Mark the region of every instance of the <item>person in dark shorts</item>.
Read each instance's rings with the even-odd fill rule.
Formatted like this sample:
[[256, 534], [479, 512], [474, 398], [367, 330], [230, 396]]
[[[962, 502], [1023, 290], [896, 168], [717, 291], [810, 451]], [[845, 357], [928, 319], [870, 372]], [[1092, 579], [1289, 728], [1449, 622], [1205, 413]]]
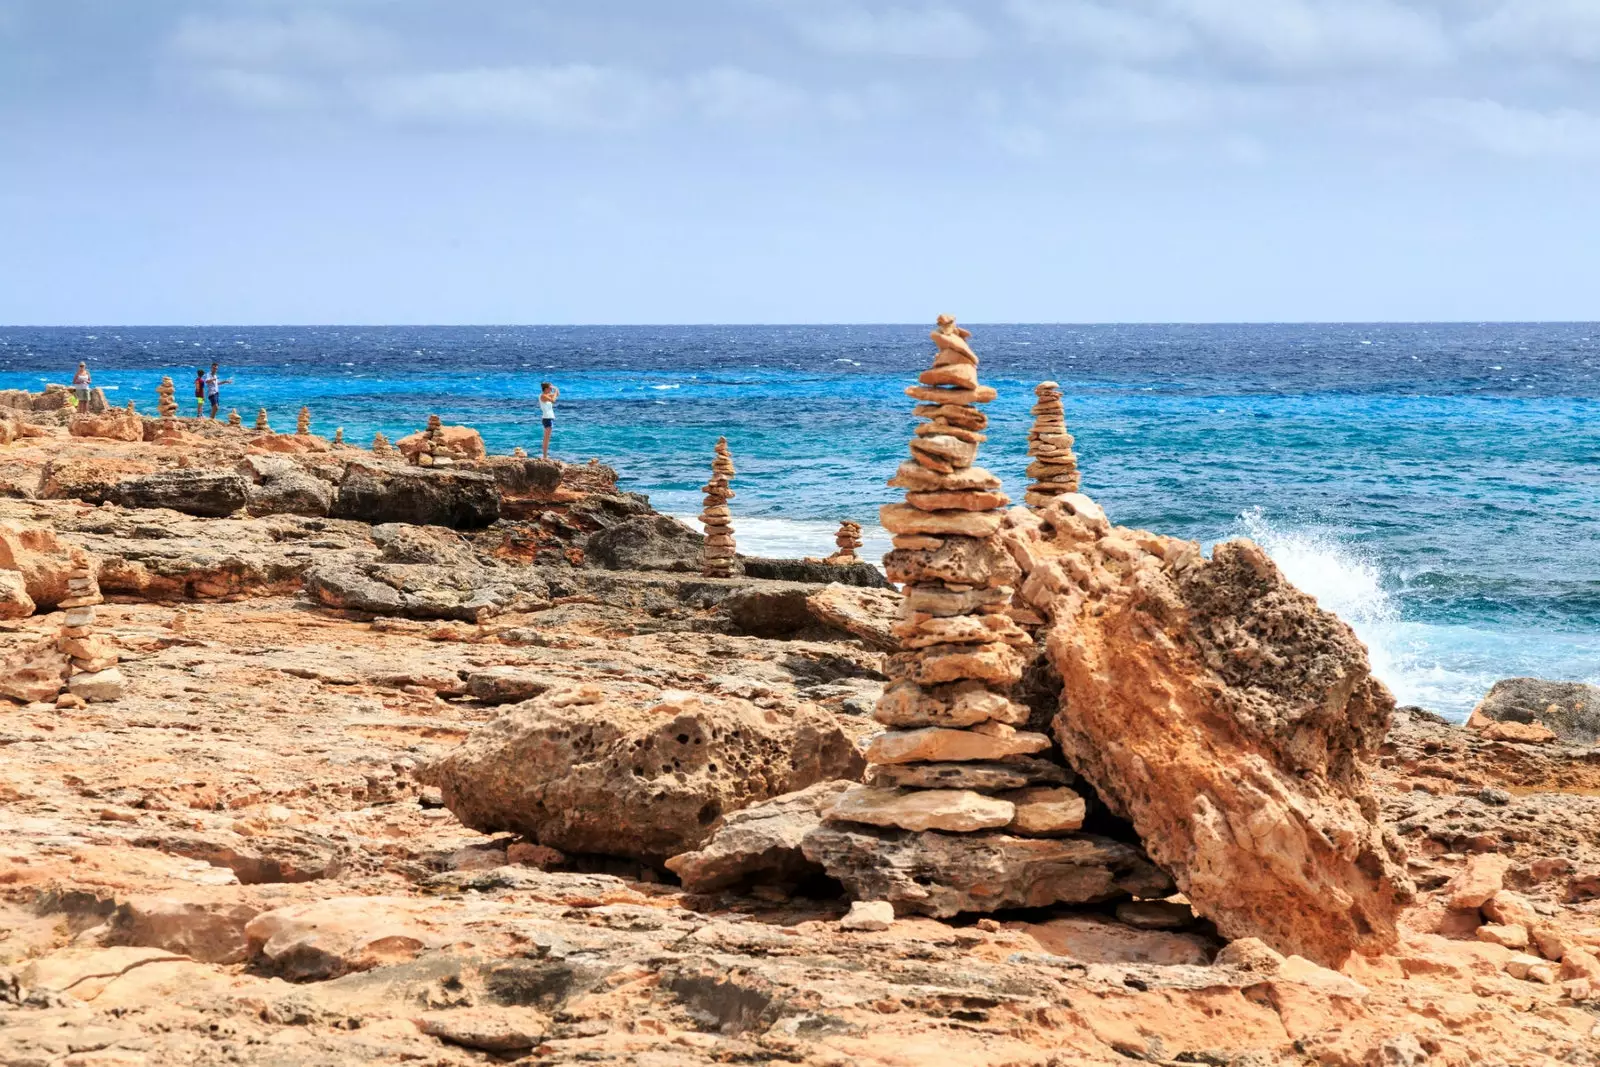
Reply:
[[548, 459], [550, 442], [555, 421], [555, 404], [559, 398], [559, 390], [551, 383], [542, 381], [539, 401], [543, 426], [543, 436], [542, 457]]
[[220, 401], [220, 384], [230, 384], [232, 379], [219, 379], [219, 363], [214, 361], [208, 374], [205, 379], [206, 391], [210, 406], [210, 420], [215, 421], [218, 416]]

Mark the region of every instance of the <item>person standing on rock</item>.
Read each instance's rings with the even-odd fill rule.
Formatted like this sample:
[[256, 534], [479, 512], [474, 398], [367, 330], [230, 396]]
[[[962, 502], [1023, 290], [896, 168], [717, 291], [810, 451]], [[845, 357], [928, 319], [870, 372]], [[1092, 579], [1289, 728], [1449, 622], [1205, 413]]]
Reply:
[[204, 368], [197, 367], [194, 385], [196, 405], [196, 418], [200, 420], [204, 415], [206, 387], [206, 373]]
[[555, 404], [559, 398], [559, 389], [549, 382], [542, 382], [539, 401], [543, 426], [543, 434], [542, 457], [548, 460], [550, 443], [555, 420]]
[[230, 384], [232, 379], [219, 379], [219, 363], [215, 361], [211, 365], [210, 371], [204, 380], [207, 395], [210, 407], [210, 418], [213, 422], [217, 419], [220, 405], [220, 384]]
[[91, 385], [91, 377], [86, 362], [80, 362], [72, 382], [78, 412], [83, 413], [88, 411], [87, 406]]

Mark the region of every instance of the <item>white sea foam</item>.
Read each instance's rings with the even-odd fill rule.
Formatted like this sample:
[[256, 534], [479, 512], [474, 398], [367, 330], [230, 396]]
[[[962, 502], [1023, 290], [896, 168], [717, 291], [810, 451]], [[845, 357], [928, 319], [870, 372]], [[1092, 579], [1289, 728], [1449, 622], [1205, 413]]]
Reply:
[[1517, 675], [1599, 682], [1600, 636], [1525, 630], [1484, 630], [1466, 626], [1407, 621], [1402, 616], [1402, 603], [1385, 583], [1380, 565], [1327, 530], [1280, 528], [1257, 507], [1240, 516], [1242, 531], [1265, 549], [1292, 583], [1350, 624], [1367, 647], [1374, 674], [1390, 688], [1401, 705], [1413, 704], [1461, 720], [1496, 680]]

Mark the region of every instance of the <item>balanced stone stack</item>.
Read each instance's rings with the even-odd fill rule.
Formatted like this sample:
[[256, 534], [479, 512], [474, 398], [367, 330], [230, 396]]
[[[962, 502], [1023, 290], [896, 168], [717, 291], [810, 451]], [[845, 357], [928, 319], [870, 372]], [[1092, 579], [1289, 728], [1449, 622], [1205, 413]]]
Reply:
[[308, 407], [304, 406], [300, 410], [298, 414], [296, 430], [297, 435], [310, 435], [310, 413]]
[[332, 442], [335, 445], [343, 445], [344, 443], [343, 427], [336, 428]]
[[1042, 507], [1053, 503], [1057, 496], [1078, 491], [1080, 479], [1076, 458], [1073, 449], [1074, 439], [1066, 428], [1059, 384], [1047, 380], [1034, 388], [1037, 401], [1031, 410], [1036, 420], [1029, 434], [1028, 454], [1034, 458], [1026, 473], [1033, 481], [1024, 495], [1029, 506]]
[[1008, 614], [1020, 569], [996, 536], [1009, 503], [998, 478], [973, 464], [988, 420], [978, 406], [995, 400], [995, 390], [978, 384], [978, 360], [951, 316], [941, 316], [931, 336], [937, 347], [934, 363], [906, 393], [919, 402], [911, 455], [888, 485], [906, 490], [905, 503], [886, 505], [879, 514], [895, 545], [884, 561], [889, 580], [903, 584], [902, 616], [892, 629], [902, 648], [888, 662], [889, 683], [873, 714], [887, 729], [868, 746], [869, 782], [842, 793], [803, 843], [803, 851], [860, 899], [888, 900], [899, 910], [946, 916], [959, 912], [1089, 901], [1168, 891], [1171, 883], [1133, 847], [1078, 834], [1087, 810], [1064, 767], [1034, 755], [1052, 747], [1047, 735], [1026, 730], [1031, 710], [1011, 697], [1031, 656], [1033, 640]]
[[730, 577], [736, 552], [734, 534], [728, 501], [736, 495], [730, 488], [730, 480], [736, 472], [725, 437], [720, 437], [716, 444], [711, 479], [703, 488], [704, 495], [703, 510], [699, 517], [705, 533], [701, 574], [711, 577]]
[[371, 445], [371, 450], [375, 456], [384, 457], [389, 457], [393, 455], [394, 451], [387, 437], [381, 432], [376, 432]]
[[267, 410], [263, 407], [259, 408], [255, 423], [255, 430], [265, 432], [271, 432], [271, 427], [269, 423]]
[[158, 386], [158, 413], [162, 419], [174, 419], [178, 414], [179, 409], [175, 398], [175, 390], [173, 382], [170, 376], [164, 376]]
[[85, 560], [79, 559], [69, 573], [67, 585], [68, 597], [57, 605], [66, 612], [64, 623], [58, 634], [58, 647], [70, 660], [71, 674], [68, 680], [68, 691], [88, 701], [114, 700], [121, 696], [125, 683], [120, 671], [116, 669], [118, 655], [114, 647], [94, 633], [95, 606], [102, 602], [95, 575]]
[[242, 427], [242, 419], [236, 409], [230, 409], [227, 419], [228, 425], [232, 427]]
[[847, 565], [860, 562], [856, 552], [862, 545], [860, 524], [850, 520], [843, 520], [840, 525], [835, 541], [837, 548], [835, 553], [826, 558], [825, 562], [838, 565]]
[[522, 446], [515, 446], [512, 451], [513, 458], [527, 458], [528, 453], [526, 451]]

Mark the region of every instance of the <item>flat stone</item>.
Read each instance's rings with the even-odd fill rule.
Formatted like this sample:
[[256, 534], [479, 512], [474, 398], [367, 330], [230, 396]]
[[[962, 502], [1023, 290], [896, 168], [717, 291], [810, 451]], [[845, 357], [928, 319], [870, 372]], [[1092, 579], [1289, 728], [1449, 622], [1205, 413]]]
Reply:
[[1001, 762], [965, 762], [890, 764], [874, 767], [870, 783], [878, 786], [935, 789], [967, 789], [982, 792], [996, 792], [1021, 789], [1036, 785], [1066, 785], [1075, 779], [1068, 769], [1041, 759], [1026, 757], [1011, 757]]
[[492, 1053], [507, 1053], [529, 1050], [542, 1043], [549, 1028], [549, 1020], [538, 1012], [525, 1008], [501, 1007], [469, 1007], [423, 1014], [415, 1022], [423, 1033], [437, 1037], [451, 1044]]
[[108, 702], [120, 699], [126, 690], [126, 680], [120, 670], [114, 667], [97, 672], [73, 675], [69, 680], [67, 687], [70, 692], [89, 702]]
[[906, 502], [919, 510], [930, 511], [956, 510], [978, 512], [1004, 508], [1010, 505], [1012, 499], [1000, 491], [920, 491], [907, 493]]
[[886, 901], [853, 901], [849, 911], [839, 922], [840, 930], [860, 932], [878, 932], [889, 929], [895, 920], [894, 906]]
[[885, 572], [890, 581], [900, 584], [944, 583], [982, 588], [1016, 585], [1021, 577], [1020, 568], [1006, 548], [992, 539], [956, 536], [941, 538], [933, 546], [919, 548], [896, 539], [894, 550], [884, 557]]
[[981, 410], [969, 406], [933, 404], [918, 404], [912, 412], [916, 417], [945, 422], [971, 430], [983, 431], [987, 426], [988, 418]]
[[943, 617], [972, 614], [986, 607], [1000, 607], [1011, 603], [1013, 588], [1005, 586], [958, 591], [945, 588], [941, 585], [914, 585], [904, 589], [904, 611], [911, 613], [920, 613]]
[[1014, 832], [1026, 836], [1054, 836], [1075, 831], [1082, 827], [1086, 814], [1086, 802], [1077, 792], [1065, 787], [1038, 787], [1023, 789], [999, 795], [996, 799], [1010, 801], [1015, 807], [1015, 816], [1008, 828]]
[[941, 645], [978, 645], [1003, 643], [1022, 648], [1031, 648], [1034, 640], [1007, 615], [919, 616], [895, 624], [892, 629], [906, 650], [926, 649]]
[[888, 687], [874, 710], [874, 718], [883, 725], [905, 727], [938, 726], [960, 728], [991, 720], [1016, 725], [1026, 723], [1030, 714], [1029, 709], [975, 682], [960, 683], [954, 686], [925, 689], [907, 681]]
[[921, 650], [909, 679], [920, 685], [930, 686], [970, 679], [980, 681], [1000, 689], [1008, 689], [1019, 682], [1026, 664], [1024, 656], [1011, 646], [1004, 644], [988, 644], [975, 646], [939, 645]]
[[988, 386], [980, 386], [975, 389], [956, 389], [922, 386], [913, 386], [905, 389], [905, 395], [913, 399], [930, 403], [964, 406], [991, 402], [997, 398], [997, 390]]
[[1037, 733], [1013, 731], [1010, 735], [998, 737], [972, 731], [937, 728], [924, 728], [907, 731], [888, 731], [879, 735], [870, 743], [867, 754], [868, 762], [876, 764], [890, 764], [920, 762], [991, 761], [1014, 755], [1028, 755], [1050, 748], [1050, 741], [1046, 736]]
[[948, 364], [937, 365], [919, 374], [918, 380], [921, 384], [929, 386], [951, 386], [966, 390], [975, 390], [979, 386], [976, 366], [963, 362], [956, 362]]
[[889, 901], [898, 914], [921, 914], [946, 918], [965, 912], [990, 912], [1002, 909], [1109, 901], [1130, 895], [1160, 897], [1172, 892], [1172, 881], [1137, 850], [1122, 843], [1087, 835], [1051, 839], [1023, 838], [993, 831], [957, 834], [882, 829], [826, 823], [808, 834], [801, 846], [807, 858], [818, 863], [856, 899]]
[[1013, 820], [1015, 808], [1008, 802], [965, 790], [916, 790], [888, 789], [860, 786], [840, 794], [823, 814], [824, 821], [856, 823], [918, 831], [935, 830], [968, 832], [1005, 826]]
[[942, 536], [961, 536], [981, 538], [990, 536], [998, 530], [1005, 515], [1000, 511], [973, 512], [963, 511], [926, 511], [904, 504], [891, 504], [880, 507], [880, 523], [892, 534], [926, 534]]
[[69, 627], [79, 628], [92, 626], [96, 617], [93, 607], [75, 607], [65, 612], [64, 624]]
[[887, 482], [887, 486], [914, 491], [979, 491], [999, 489], [1002, 484], [999, 478], [981, 467], [969, 466], [951, 473], [938, 473], [914, 461], [905, 461], [900, 464], [895, 475]]
[[1477, 929], [1476, 934], [1477, 940], [1513, 949], [1526, 949], [1530, 942], [1530, 937], [1526, 927], [1519, 925], [1486, 924]]
[[916, 461], [927, 467], [930, 462], [958, 469], [970, 466], [976, 455], [976, 443], [947, 435], [932, 435], [912, 438], [910, 448]]
[[1147, 901], [1130, 901], [1119, 904], [1116, 909], [1117, 918], [1126, 925], [1142, 930], [1179, 930], [1194, 924], [1195, 917], [1189, 904], [1176, 901], [1151, 900]]

